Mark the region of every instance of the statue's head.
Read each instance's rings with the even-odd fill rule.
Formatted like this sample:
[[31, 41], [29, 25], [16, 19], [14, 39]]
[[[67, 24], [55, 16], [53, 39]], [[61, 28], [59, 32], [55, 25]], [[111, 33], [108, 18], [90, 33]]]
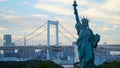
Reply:
[[85, 28], [89, 27], [89, 23], [88, 25], [89, 20], [88, 19], [83, 17], [81, 21], [82, 21], [82, 26], [87, 27]]

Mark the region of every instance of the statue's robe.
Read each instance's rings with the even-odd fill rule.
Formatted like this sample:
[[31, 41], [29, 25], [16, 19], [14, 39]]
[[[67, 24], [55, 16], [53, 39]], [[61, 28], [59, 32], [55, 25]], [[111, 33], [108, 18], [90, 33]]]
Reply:
[[78, 49], [80, 62], [81, 68], [93, 68], [94, 66], [94, 55], [93, 48], [96, 47], [100, 37], [97, 33], [95, 36], [90, 28], [85, 28], [78, 23], [77, 22], [76, 27], [78, 36], [79, 36], [77, 40]]

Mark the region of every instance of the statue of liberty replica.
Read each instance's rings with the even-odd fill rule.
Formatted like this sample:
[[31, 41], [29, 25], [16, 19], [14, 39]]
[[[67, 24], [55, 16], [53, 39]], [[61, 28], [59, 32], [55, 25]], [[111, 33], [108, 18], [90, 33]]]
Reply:
[[76, 42], [76, 44], [78, 47], [79, 58], [80, 64], [80, 68], [94, 68], [94, 58], [95, 60], [94, 54], [94, 50], [93, 49], [97, 47], [97, 43], [98, 43], [100, 39], [100, 35], [96, 34], [94, 35], [92, 31], [89, 27], [89, 20], [88, 19], [84, 17], [80, 20], [79, 21], [79, 17], [78, 12], [76, 7], [77, 7], [76, 1], [75, 0], [73, 5], [74, 9], [74, 13], [76, 21], [76, 23], [75, 27], [77, 31], [78, 38]]

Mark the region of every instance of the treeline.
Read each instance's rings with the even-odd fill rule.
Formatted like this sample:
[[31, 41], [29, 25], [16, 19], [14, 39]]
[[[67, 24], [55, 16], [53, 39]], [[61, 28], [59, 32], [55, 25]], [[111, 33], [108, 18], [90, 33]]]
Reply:
[[20, 62], [16, 61], [0, 61], [0, 68], [65, 68], [51, 61], [41, 61], [31, 60], [29, 61], [18, 61]]
[[106, 62], [102, 65], [97, 66], [94, 68], [120, 68], [120, 61], [114, 61], [112, 62]]
[[[114, 61], [112, 62], [105, 62], [101, 65], [96, 66], [96, 64], [94, 68], [120, 68], [120, 61]], [[78, 62], [74, 64], [74, 68], [80, 68], [80, 66], [79, 62]]]

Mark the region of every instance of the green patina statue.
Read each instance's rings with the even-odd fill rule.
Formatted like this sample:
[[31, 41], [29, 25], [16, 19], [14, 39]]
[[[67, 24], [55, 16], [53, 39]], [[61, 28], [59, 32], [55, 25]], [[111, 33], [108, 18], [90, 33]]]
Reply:
[[79, 36], [76, 43], [78, 45], [78, 49], [80, 64], [80, 68], [94, 68], [94, 57], [95, 59], [94, 54], [93, 48], [96, 48], [97, 47], [97, 43], [98, 43], [100, 39], [100, 35], [96, 34], [94, 35], [92, 31], [89, 27], [89, 20], [88, 19], [83, 17], [80, 22], [78, 12], [76, 8], [77, 5], [75, 0], [73, 6], [74, 7], [74, 11], [76, 22], [76, 23], [75, 27], [77, 31], [77, 35]]

